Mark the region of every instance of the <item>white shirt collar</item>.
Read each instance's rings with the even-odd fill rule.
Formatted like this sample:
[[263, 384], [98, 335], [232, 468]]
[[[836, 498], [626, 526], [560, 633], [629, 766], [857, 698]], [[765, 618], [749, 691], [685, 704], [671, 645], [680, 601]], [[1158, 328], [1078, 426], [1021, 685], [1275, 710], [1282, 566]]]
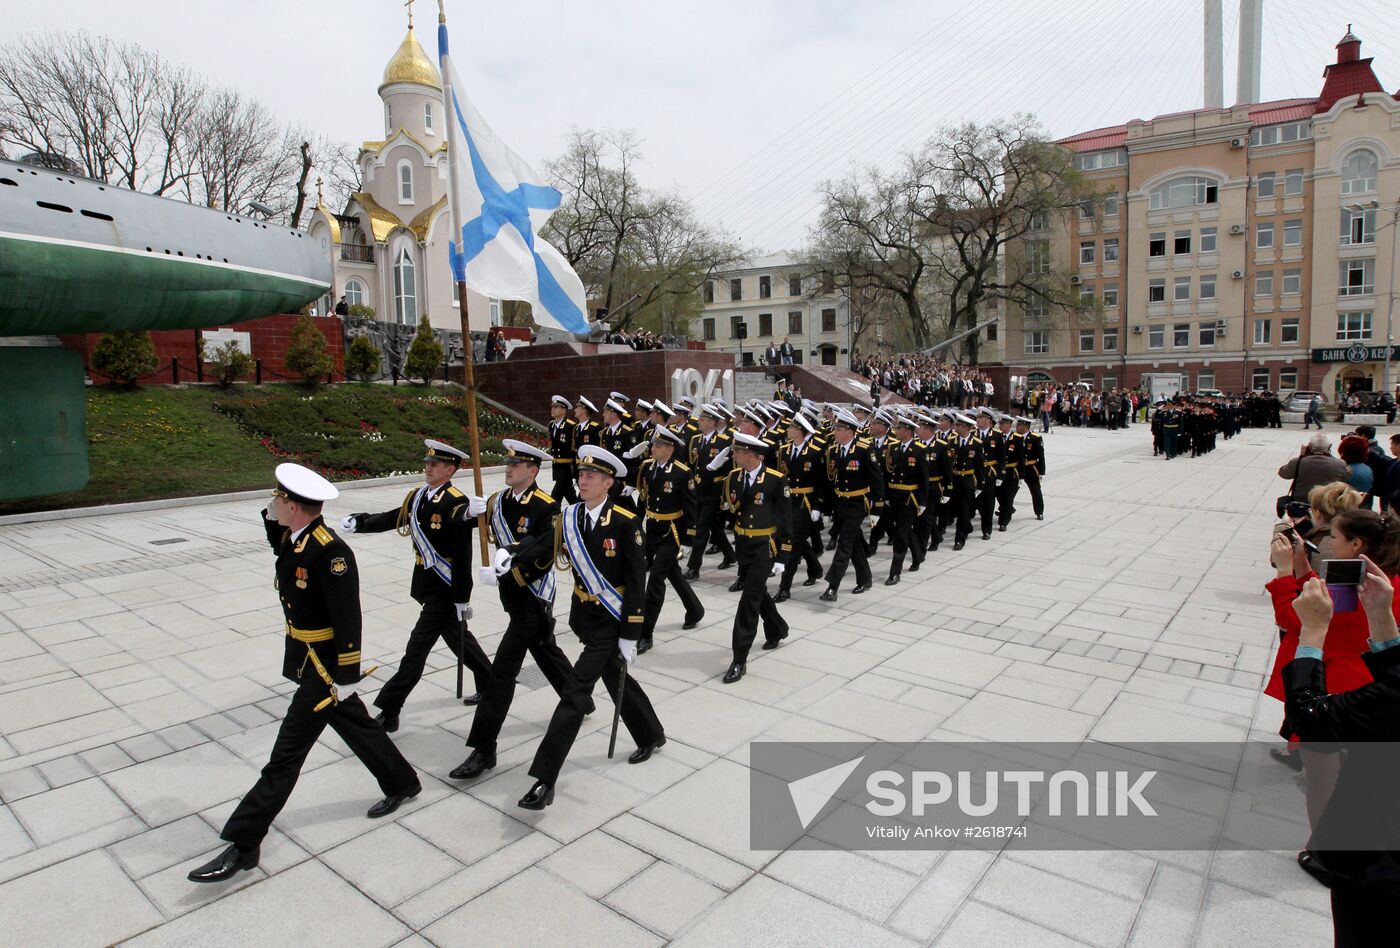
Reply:
[[588, 520], [589, 528], [596, 527], [596, 526], [603, 510], [608, 502], [604, 500], [591, 510], [585, 507], [585, 513]]
[[308, 524], [290, 534], [290, 541], [294, 544], [300, 537], [311, 525], [309, 522]]

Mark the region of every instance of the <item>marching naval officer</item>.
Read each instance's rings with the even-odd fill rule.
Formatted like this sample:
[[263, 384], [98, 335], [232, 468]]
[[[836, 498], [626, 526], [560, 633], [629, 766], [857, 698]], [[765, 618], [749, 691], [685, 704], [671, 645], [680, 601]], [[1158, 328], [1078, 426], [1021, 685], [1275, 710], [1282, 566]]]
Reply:
[[554, 484], [554, 496], [561, 502], [574, 502], [578, 498], [575, 491], [573, 466], [578, 444], [579, 429], [577, 420], [569, 417], [568, 413], [573, 407], [572, 402], [562, 395], [553, 395], [550, 405], [551, 422], [549, 426], [550, 436], [550, 452]]
[[740, 432], [733, 437], [734, 469], [730, 472], [725, 487], [725, 495], [735, 516], [736, 549], [742, 593], [735, 618], [732, 637], [733, 659], [722, 680], [726, 684], [737, 682], [745, 674], [747, 657], [756, 634], [760, 616], [764, 625], [765, 650], [776, 648], [788, 634], [788, 625], [779, 614], [766, 586], [769, 576], [783, 574], [784, 560], [791, 551], [790, 537], [792, 532], [790, 495], [786, 480], [779, 470], [764, 466], [772, 445], [758, 437]]
[[652, 456], [641, 463], [639, 504], [644, 512], [645, 523], [644, 532], [648, 570], [644, 607], [644, 621], [638, 645], [638, 655], [652, 648], [654, 631], [665, 597], [666, 583], [670, 583], [685, 608], [683, 631], [695, 628], [704, 617], [705, 609], [685, 578], [679, 560], [680, 554], [695, 532], [696, 505], [693, 487], [693, 472], [673, 454], [686, 443], [681, 435], [661, 425], [656, 428], [651, 443]]
[[[411, 538], [416, 552], [410, 594], [421, 606], [420, 617], [411, 632], [397, 671], [375, 698], [380, 721], [390, 733], [398, 729], [400, 712], [409, 694], [421, 678], [429, 655], [441, 637], [472, 673], [476, 692], [465, 699], [466, 705], [476, 705], [491, 680], [491, 661], [475, 638], [462, 624], [471, 617], [471, 529], [485, 502], [469, 498], [450, 482], [466, 453], [439, 441], [427, 438], [424, 462], [425, 485], [408, 492], [401, 506], [379, 514], [357, 513], [344, 518], [341, 527], [345, 533], [378, 533], [393, 530]], [[461, 508], [466, 508], [467, 518], [452, 516]]]
[[[473, 751], [463, 763], [448, 775], [454, 779], [472, 779], [495, 767], [497, 740], [510, 708], [523, 659], [528, 651], [561, 699], [570, 681], [571, 664], [555, 641], [553, 631], [555, 522], [560, 504], [536, 486], [540, 463], [550, 458], [543, 450], [516, 440], [504, 439], [506, 487], [485, 501], [491, 539], [497, 550], [491, 565], [478, 568], [483, 584], [496, 587], [509, 622], [494, 655], [491, 680], [476, 710], [466, 743]], [[459, 509], [459, 516], [466, 516], [466, 507]]]
[[849, 563], [855, 567], [857, 584], [852, 593], [860, 594], [870, 590], [873, 581], [861, 529], [863, 521], [882, 504], [884, 497], [883, 463], [868, 441], [856, 438], [860, 423], [851, 412], [839, 408], [833, 430], [834, 441], [828, 446], [826, 460], [829, 495], [825, 506], [833, 512], [836, 546], [827, 574], [828, 589], [818, 598], [825, 602], [836, 602], [839, 587]]
[[234, 810], [219, 836], [231, 844], [219, 855], [187, 874], [191, 882], [221, 882], [258, 865], [261, 841], [292, 792], [305, 759], [324, 728], [329, 725], [376, 778], [385, 797], [366, 814], [372, 819], [390, 814], [422, 790], [418, 777], [381, 725], [370, 717], [356, 691], [361, 674], [362, 621], [357, 567], [351, 549], [322, 522], [322, 504], [339, 496], [336, 488], [319, 475], [297, 464], [280, 464], [276, 470], [277, 485], [270, 507], [262, 512], [268, 542], [276, 554], [275, 577], [286, 625], [283, 676], [297, 684], [270, 755], [256, 783]]
[[640, 518], [610, 501], [609, 491], [615, 479], [624, 475], [626, 468], [621, 461], [603, 448], [589, 445], [580, 449], [578, 468], [581, 503], [562, 508], [556, 529], [561, 540], [556, 541], [572, 572], [574, 587], [569, 623], [584, 645], [573, 667], [571, 677], [528, 771], [536, 781], [517, 805], [538, 811], [552, 803], [559, 772], [576, 738], [598, 679], [602, 679], [639, 749], [629, 757], [629, 763], [643, 763], [665, 742], [665, 731], [640, 684], [626, 675], [626, 664], [636, 659], [637, 638], [644, 622], [645, 545]]

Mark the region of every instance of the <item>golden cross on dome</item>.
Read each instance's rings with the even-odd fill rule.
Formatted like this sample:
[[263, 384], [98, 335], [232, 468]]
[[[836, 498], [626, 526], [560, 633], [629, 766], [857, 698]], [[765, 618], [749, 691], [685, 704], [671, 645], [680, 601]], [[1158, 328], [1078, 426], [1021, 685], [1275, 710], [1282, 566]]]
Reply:
[[408, 10], [408, 27], [411, 31], [413, 28], [413, 15], [412, 6], [415, 0], [406, 0], [404, 5]]
[[318, 197], [318, 204], [323, 203], [322, 184], [323, 184], [322, 177], [318, 176], [316, 180], [316, 184]]

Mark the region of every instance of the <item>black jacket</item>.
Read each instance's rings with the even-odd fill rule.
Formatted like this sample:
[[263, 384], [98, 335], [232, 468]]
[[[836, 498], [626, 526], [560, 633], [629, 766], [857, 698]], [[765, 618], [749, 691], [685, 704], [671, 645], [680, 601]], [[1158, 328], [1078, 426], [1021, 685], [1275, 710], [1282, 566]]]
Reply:
[[[555, 523], [559, 509], [558, 501], [534, 485], [521, 502], [517, 502], [509, 488], [498, 491], [488, 499], [487, 521], [492, 542], [512, 555], [512, 569], [498, 580], [498, 591], [503, 604], [508, 607], [519, 602], [527, 602], [533, 594], [528, 587], [554, 569]], [[495, 512], [500, 504], [503, 518], [514, 537], [513, 543], [497, 533], [495, 522]], [[472, 529], [478, 521], [468, 516], [465, 503], [459, 508], [457, 518]]]
[[318, 677], [317, 660], [336, 685], [353, 684], [360, 680], [362, 619], [357, 566], [351, 549], [318, 517], [307, 526], [293, 543], [290, 530], [267, 517], [264, 510], [264, 525], [268, 541], [276, 555], [276, 584], [287, 628], [284, 644], [283, 677], [293, 681], [314, 680]]
[[[473, 583], [472, 567], [471, 526], [452, 514], [466, 505], [466, 496], [450, 482], [424, 498], [419, 505], [417, 521], [432, 548], [452, 566], [452, 581], [450, 590], [435, 571], [425, 567], [422, 557], [415, 551], [415, 566], [412, 576], [410, 594], [415, 601], [422, 603], [431, 595], [450, 593], [453, 603], [464, 603], [470, 600]], [[399, 508], [375, 514], [355, 514], [358, 533], [378, 533], [396, 529], [409, 536], [408, 523], [415, 495], [427, 487], [410, 490]]]
[[[633, 639], [639, 637], [644, 619], [643, 613], [646, 567], [641, 518], [609, 500], [604, 503], [595, 528], [588, 535], [586, 529], [586, 508], [582, 502], [570, 506], [561, 516], [572, 516], [577, 527], [586, 534], [584, 544], [597, 571], [606, 582], [619, 592], [622, 602], [620, 619], [616, 619], [591, 597], [579, 573], [578, 564], [570, 563], [574, 576], [574, 608], [587, 610], [591, 637], [603, 628], [616, 629], [619, 637]], [[561, 541], [561, 552], [567, 552]], [[556, 529], [564, 530], [561, 523]]]

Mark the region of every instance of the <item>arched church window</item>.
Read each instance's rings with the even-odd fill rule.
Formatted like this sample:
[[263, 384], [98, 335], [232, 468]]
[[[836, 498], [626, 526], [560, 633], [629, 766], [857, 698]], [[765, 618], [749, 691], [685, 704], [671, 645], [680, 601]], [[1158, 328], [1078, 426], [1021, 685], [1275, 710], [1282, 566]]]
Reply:
[[406, 159], [398, 164], [399, 204], [412, 204], [414, 200], [413, 170], [411, 164]]
[[1342, 165], [1342, 194], [1346, 195], [1370, 192], [1375, 190], [1378, 165], [1376, 153], [1366, 149], [1358, 149], [1350, 154]]
[[416, 325], [418, 321], [416, 306], [416, 288], [415, 267], [407, 247], [401, 247], [395, 261], [393, 272], [395, 300], [395, 316], [398, 323], [405, 325]]
[[345, 295], [347, 304], [351, 306], [362, 305], [365, 303], [365, 289], [362, 283], [357, 280], [349, 280], [345, 286]]
[[424, 104], [424, 123], [425, 131], [429, 134], [434, 134], [433, 117], [433, 107], [431, 102]]

